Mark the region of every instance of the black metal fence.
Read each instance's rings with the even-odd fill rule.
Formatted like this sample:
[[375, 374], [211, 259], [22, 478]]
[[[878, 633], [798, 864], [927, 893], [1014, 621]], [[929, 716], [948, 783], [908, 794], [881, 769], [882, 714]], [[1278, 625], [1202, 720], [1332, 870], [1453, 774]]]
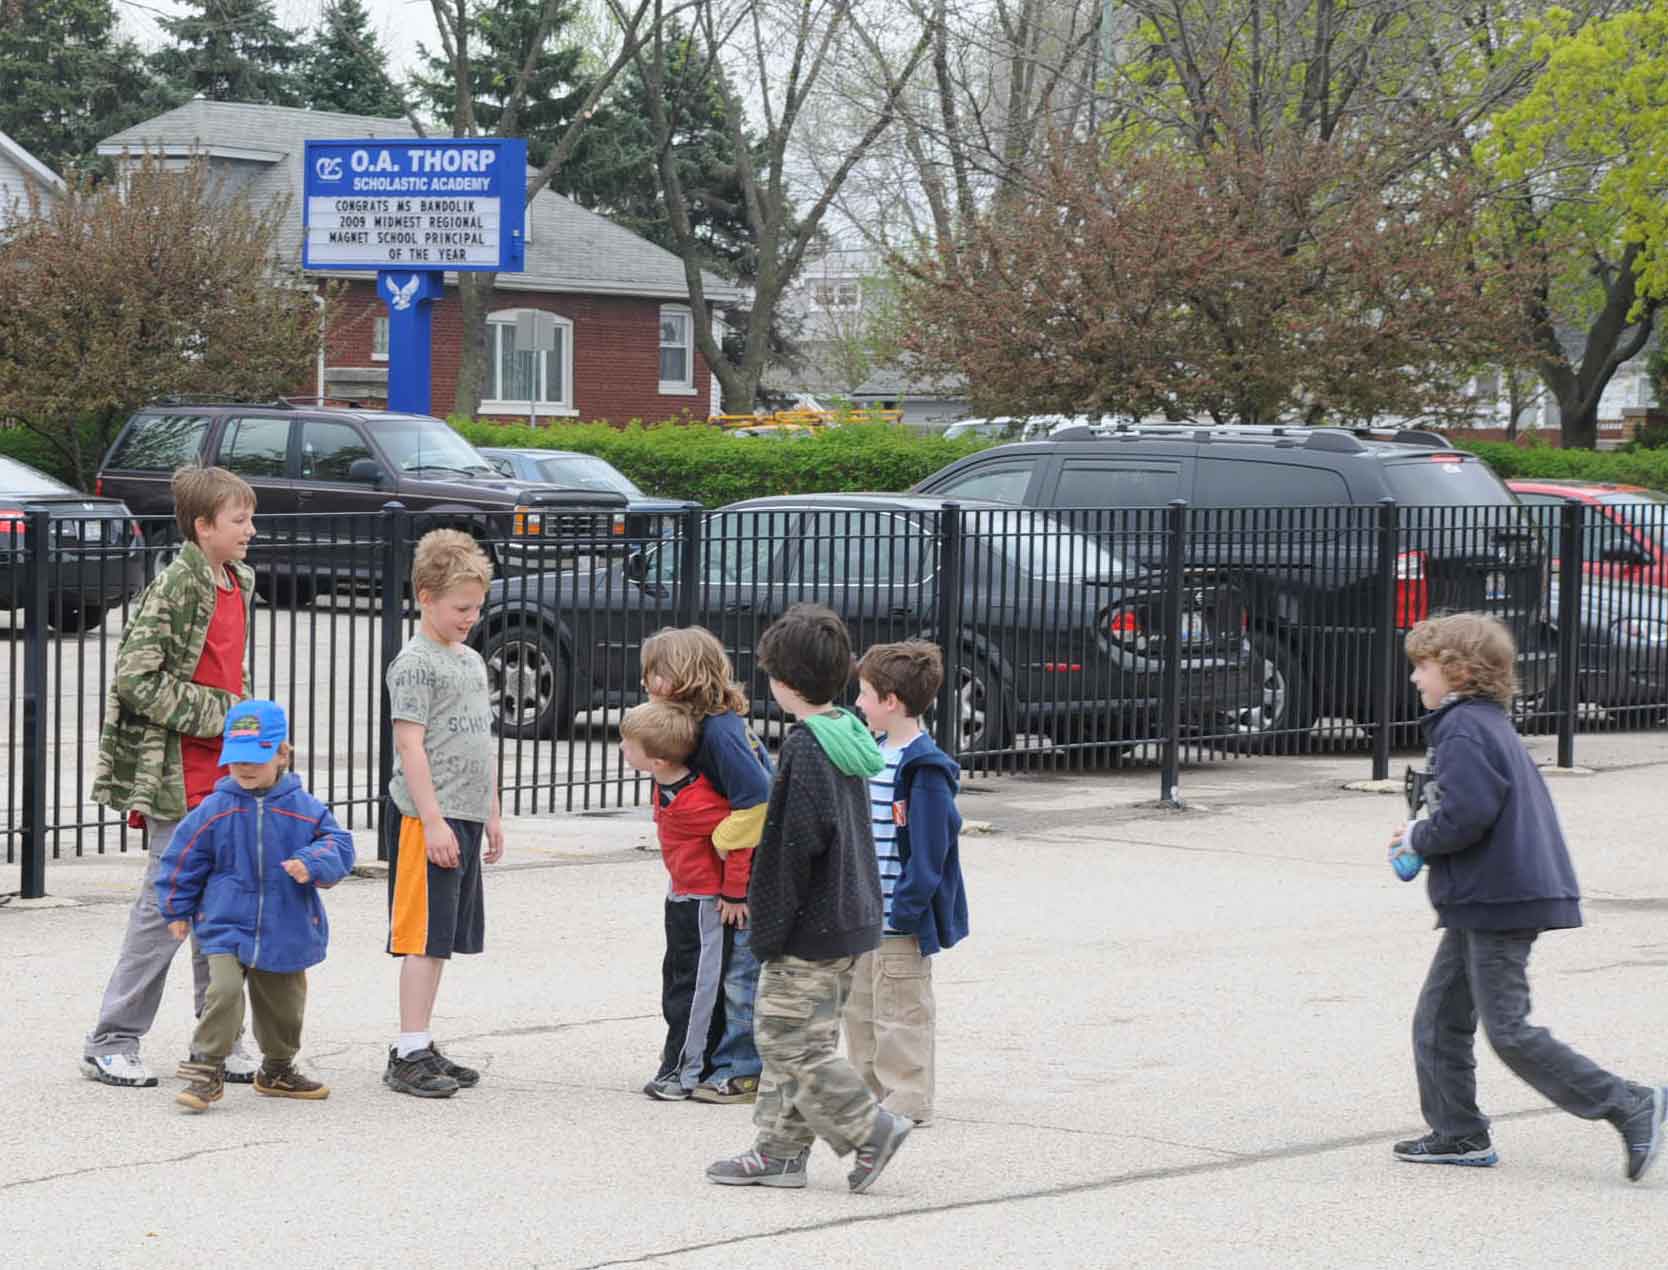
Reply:
[[[1401, 647], [1406, 629], [1426, 615], [1466, 609], [1496, 613], [1510, 626], [1519, 648], [1516, 718], [1524, 731], [1558, 732], [1560, 763], [1571, 764], [1579, 730], [1664, 726], [1668, 701], [1668, 505], [1642, 499], [1543, 506], [1196, 509], [1085, 509], [1052, 513], [894, 497], [769, 500], [710, 513], [693, 506], [626, 534], [611, 508], [518, 517], [509, 533], [460, 513], [412, 513], [393, 504], [377, 516], [263, 516], [251, 558], [260, 581], [248, 656], [252, 690], [289, 708], [299, 773], [350, 829], [372, 827], [392, 764], [382, 671], [418, 622], [407, 584], [414, 541], [438, 523], [472, 531], [502, 577], [473, 636], [486, 662], [499, 729], [501, 790], [507, 815], [634, 805], [645, 787], [619, 757], [613, 729], [620, 711], [641, 698], [641, 643], [665, 625], [706, 625], [721, 638], [753, 699], [753, 725], [771, 742], [786, 728], [752, 655], [762, 629], [801, 599], [830, 605], [848, 621], [856, 647], [919, 636], [944, 649], [946, 681], [928, 723], [971, 774], [1149, 764], [1161, 799], [1177, 799], [1181, 768], [1255, 753], [1360, 752], [1374, 777], [1388, 777], [1393, 751], [1418, 744], [1418, 707]], [[145, 583], [177, 548], [165, 522], [141, 523], [78, 502], [0, 512], [0, 580], [12, 606], [5, 809], [6, 863], [21, 863], [23, 895], [43, 894], [46, 859], [131, 849], [140, 839], [120, 818], [87, 799], [120, 634]]]

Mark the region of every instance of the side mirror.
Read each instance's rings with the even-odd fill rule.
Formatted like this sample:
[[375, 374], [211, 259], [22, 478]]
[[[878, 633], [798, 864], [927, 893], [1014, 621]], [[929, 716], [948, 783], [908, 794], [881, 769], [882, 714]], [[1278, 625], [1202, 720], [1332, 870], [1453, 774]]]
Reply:
[[1600, 558], [1603, 562], [1624, 565], [1641, 566], [1649, 563], [1645, 553], [1635, 542], [1619, 542], [1606, 547], [1602, 550]]
[[386, 474], [381, 464], [374, 459], [362, 458], [352, 461], [348, 471], [348, 479], [354, 482], [378, 485], [385, 479]]
[[647, 552], [639, 550], [631, 553], [627, 558], [624, 568], [625, 575], [628, 579], [638, 582], [644, 581], [647, 575]]

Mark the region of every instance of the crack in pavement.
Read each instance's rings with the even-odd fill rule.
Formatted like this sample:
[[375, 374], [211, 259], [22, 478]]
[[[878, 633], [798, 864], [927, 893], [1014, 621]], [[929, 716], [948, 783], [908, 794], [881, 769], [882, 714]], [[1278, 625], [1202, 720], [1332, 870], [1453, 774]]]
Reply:
[[[1428, 1130], [1423, 1126], [1413, 1130], [1376, 1132], [1294, 1145], [1263, 1152], [1240, 1154], [1232, 1158], [1146, 1170], [1105, 1178], [976, 1199], [902, 1207], [878, 1213], [828, 1219], [654, 1251], [637, 1256], [586, 1264], [575, 1270], [608, 1270], [613, 1267], [647, 1265], [672, 1257], [787, 1236], [859, 1226], [921, 1215], [935, 1215], [1035, 1200], [1044, 1200], [1207, 1174], [1228, 1172], [1385, 1142], [1402, 1134], [1417, 1135]], [[1528, 1119], [1562, 1114], [1557, 1107], [1543, 1107], [1491, 1117], [1494, 1122]], [[1196, 1150], [1221, 1150], [1207, 1147], [1191, 1147]]]
[[659, 1014], [644, 1013], [627, 1016], [613, 1016], [547, 1025], [539, 1025], [462, 1035], [451, 1039], [448, 1044], [495, 1038], [509, 1038], [552, 1034], [597, 1025], [660, 1018]]
[[110, 1171], [179, 1163], [210, 1155], [246, 1150], [257, 1147], [282, 1145], [285, 1140], [258, 1140], [230, 1146], [205, 1148], [176, 1156], [107, 1164], [17, 1180], [0, 1184], [0, 1192], [26, 1186], [74, 1177]]

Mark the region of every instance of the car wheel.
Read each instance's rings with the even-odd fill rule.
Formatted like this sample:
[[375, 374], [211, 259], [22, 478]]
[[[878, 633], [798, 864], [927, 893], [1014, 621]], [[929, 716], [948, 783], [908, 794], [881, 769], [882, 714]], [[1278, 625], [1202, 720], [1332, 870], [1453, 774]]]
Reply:
[[1309, 674], [1293, 653], [1278, 638], [1265, 634], [1253, 634], [1251, 641], [1253, 656], [1261, 658], [1260, 699], [1237, 711], [1233, 719], [1233, 728], [1242, 750], [1263, 753], [1293, 753], [1306, 749], [1311, 742], [1315, 715], [1312, 684]]
[[268, 603], [276, 607], [301, 609], [310, 605], [317, 596], [317, 586], [314, 579], [290, 574], [263, 574], [257, 577], [256, 592]]
[[539, 739], [553, 736], [571, 726], [572, 712], [567, 696], [566, 662], [552, 635], [542, 629], [512, 625], [491, 634], [485, 642], [482, 653], [488, 674], [490, 706], [500, 735], [520, 739]]
[[[959, 685], [955, 697], [955, 724], [953, 732], [958, 754], [963, 756], [984, 754], [1009, 749], [1012, 744], [1014, 723], [1017, 711], [997, 668], [990, 660], [971, 649], [963, 649], [958, 670]], [[923, 719], [923, 727], [936, 737], [936, 702]]]
[[101, 624], [105, 614], [105, 608], [99, 604], [78, 604], [71, 602], [57, 602], [49, 608], [48, 626], [62, 634], [74, 634], [95, 629]]

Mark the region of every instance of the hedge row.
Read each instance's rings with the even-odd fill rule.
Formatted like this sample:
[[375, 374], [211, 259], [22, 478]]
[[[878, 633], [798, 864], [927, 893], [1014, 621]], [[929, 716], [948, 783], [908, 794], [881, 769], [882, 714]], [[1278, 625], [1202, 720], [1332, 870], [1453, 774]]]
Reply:
[[987, 438], [946, 439], [886, 424], [855, 424], [819, 430], [808, 435], [744, 437], [704, 424], [629, 425], [621, 430], [606, 424], [557, 425], [539, 429], [454, 419], [453, 427], [476, 446], [567, 449], [592, 454], [607, 460], [651, 495], [696, 501], [711, 507], [749, 498], [795, 493], [904, 490], [954, 460], [992, 444]]
[[1535, 445], [1523, 448], [1504, 442], [1455, 441], [1461, 447], [1477, 454], [1503, 478], [1565, 478], [1641, 485], [1655, 489], [1668, 489], [1668, 449], [1594, 452]]

